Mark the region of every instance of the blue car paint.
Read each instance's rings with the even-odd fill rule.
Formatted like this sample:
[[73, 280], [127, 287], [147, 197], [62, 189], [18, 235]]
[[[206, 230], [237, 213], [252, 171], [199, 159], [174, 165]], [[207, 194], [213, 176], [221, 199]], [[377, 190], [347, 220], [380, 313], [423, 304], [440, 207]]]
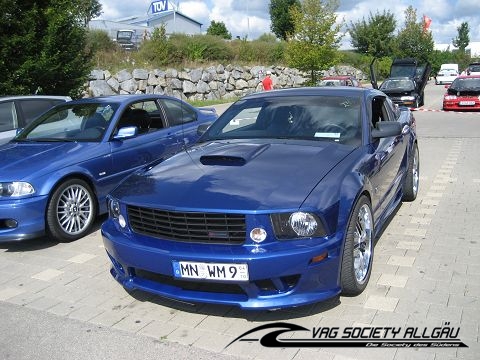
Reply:
[[[176, 153], [187, 144], [195, 143], [199, 136], [196, 132], [198, 125], [214, 122], [217, 117], [216, 113], [209, 111], [201, 111], [185, 103], [184, 106], [195, 111], [199, 120], [187, 124], [170, 127], [123, 141], [113, 139], [113, 132], [122, 113], [130, 104], [149, 99], [174, 99], [160, 95], [120, 95], [71, 101], [54, 108], [87, 103], [113, 103], [119, 108], [108, 126], [102, 139], [97, 142], [82, 141], [66, 142], [19, 142], [14, 140], [0, 147], [0, 182], [24, 181], [32, 184], [35, 190], [34, 194], [18, 198], [0, 197], [0, 242], [8, 242], [35, 238], [45, 235], [45, 216], [49, 199], [54, 188], [68, 178], [77, 178], [85, 180], [92, 188], [95, 194], [100, 215], [106, 212], [106, 196], [124, 177], [158, 158]], [[13, 229], [3, 225], [6, 219], [15, 219], [19, 225]], [[30, 125], [34, 126], [40, 119]]]
[[[362, 145], [357, 147], [326, 142], [314, 144], [300, 140], [218, 140], [199, 144], [151, 168], [128, 177], [111, 193], [111, 197], [120, 201], [121, 213], [127, 214], [126, 205], [185, 212], [241, 213], [246, 215], [247, 236], [243, 245], [235, 246], [187, 243], [148, 236], [133, 232], [126, 217], [127, 228], [121, 228], [117, 220], [110, 217], [102, 226], [102, 236], [107, 253], [112, 262], [111, 275], [128, 290], [138, 289], [169, 298], [190, 302], [203, 302], [237, 306], [247, 309], [271, 309], [309, 304], [330, 298], [341, 293], [340, 272], [346, 228], [356, 201], [363, 193], [371, 200], [375, 226], [375, 236], [381, 233], [389, 217], [401, 201], [410, 151], [416, 140], [414, 119], [410, 112], [403, 111], [398, 114], [398, 121], [409, 126], [408, 132], [398, 137], [384, 149], [381, 140], [373, 144], [370, 135], [370, 122], [371, 110], [365, 105], [372, 97], [385, 95], [375, 90], [329, 90], [332, 93], [359, 93], [363, 96], [362, 115]], [[247, 283], [235, 283], [243, 289], [244, 294], [223, 293], [184, 289], [165, 279], [174, 277], [172, 264], [177, 261], [188, 261], [210, 263], [248, 263], [250, 279]], [[294, 210], [318, 212], [327, 232], [327, 237], [278, 241], [274, 236], [269, 214]], [[207, 157], [212, 154], [219, 156], [227, 155], [246, 161], [240, 166], [216, 166], [216, 157]], [[259, 245], [248, 238], [250, 230], [258, 226], [264, 227], [268, 238]], [[280, 290], [263, 292], [255, 283], [269, 278]], [[162, 276], [162, 281], [153, 281], [135, 273], [138, 269]], [[285, 286], [285, 277], [299, 275], [298, 283], [291, 288]], [[312, 265], [312, 259], [325, 253], [329, 256], [324, 260]], [[315, 89], [296, 89], [307, 95], [315, 93]], [[386, 170], [391, 171], [388, 185], [384, 179]], [[281, 96], [291, 92], [279, 91], [274, 96]], [[252, 97], [273, 96], [269, 94], [259, 94]], [[380, 192], [379, 187], [386, 185], [384, 191]], [[315, 158], [315, 166], [310, 166]]]

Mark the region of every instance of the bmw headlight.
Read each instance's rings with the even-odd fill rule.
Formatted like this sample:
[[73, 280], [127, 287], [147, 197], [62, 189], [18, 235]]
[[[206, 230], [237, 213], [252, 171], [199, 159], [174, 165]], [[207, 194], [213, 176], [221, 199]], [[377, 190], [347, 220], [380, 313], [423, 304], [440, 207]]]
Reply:
[[297, 238], [320, 237], [326, 236], [326, 232], [320, 219], [314, 214], [307, 212], [302, 212], [298, 212], [277, 214], [273, 214], [271, 217], [275, 235], [279, 239], [293, 239]]
[[4, 182], [0, 184], [0, 197], [19, 197], [34, 194], [35, 190], [31, 184], [26, 182]]

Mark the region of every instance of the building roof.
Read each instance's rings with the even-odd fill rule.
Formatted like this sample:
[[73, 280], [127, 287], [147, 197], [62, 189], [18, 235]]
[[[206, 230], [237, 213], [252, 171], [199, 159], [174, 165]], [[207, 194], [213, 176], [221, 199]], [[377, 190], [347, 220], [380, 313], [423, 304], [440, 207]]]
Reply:
[[174, 13], [175, 13], [175, 16], [179, 16], [184, 18], [201, 26], [204, 25], [203, 24], [189, 17], [178, 11], [167, 11], [157, 14], [137, 15], [126, 17], [115, 21], [130, 24], [138, 24], [136, 25], [144, 24], [148, 27], [149, 22], [156, 20], [161, 19]]

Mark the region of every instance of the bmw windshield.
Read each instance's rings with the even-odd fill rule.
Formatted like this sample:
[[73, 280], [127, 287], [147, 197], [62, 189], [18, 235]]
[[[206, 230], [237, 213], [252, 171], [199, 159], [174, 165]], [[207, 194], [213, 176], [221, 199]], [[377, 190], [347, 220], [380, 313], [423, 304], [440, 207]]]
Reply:
[[33, 122], [16, 136], [12, 141], [23, 142], [38, 142], [42, 141], [51, 142], [74, 141], [91, 141], [95, 142], [101, 140], [109, 123], [118, 107], [116, 104], [100, 103], [86, 103], [82, 104], [66, 104], [55, 107]]

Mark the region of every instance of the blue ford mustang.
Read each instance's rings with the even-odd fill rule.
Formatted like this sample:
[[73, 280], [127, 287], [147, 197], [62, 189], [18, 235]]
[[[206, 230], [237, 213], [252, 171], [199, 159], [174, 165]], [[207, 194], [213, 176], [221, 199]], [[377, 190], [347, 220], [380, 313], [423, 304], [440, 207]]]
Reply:
[[41, 236], [45, 234], [58, 241], [70, 241], [80, 238], [90, 231], [97, 214], [107, 212], [105, 196], [127, 175], [159, 157], [168, 156], [182, 149], [187, 142], [189, 146], [199, 138], [198, 127], [206, 127], [218, 117], [214, 109], [199, 110], [175, 98], [158, 95], [120, 95], [71, 101], [53, 108], [24, 129], [10, 142], [0, 146], [0, 242], [23, 240]]
[[340, 294], [358, 295], [365, 289], [371, 273], [375, 241], [389, 217], [402, 200], [411, 201], [416, 198], [419, 184], [419, 156], [414, 118], [409, 109], [396, 107], [385, 94], [375, 89], [339, 87], [335, 88], [300, 88], [265, 92], [247, 96], [236, 102], [203, 134], [198, 143], [182, 152], [134, 173], [119, 185], [108, 197], [109, 217], [101, 229], [106, 250], [112, 263], [111, 274], [128, 290], [138, 289], [181, 301], [234, 305], [249, 309], [273, 309], [317, 302]]

